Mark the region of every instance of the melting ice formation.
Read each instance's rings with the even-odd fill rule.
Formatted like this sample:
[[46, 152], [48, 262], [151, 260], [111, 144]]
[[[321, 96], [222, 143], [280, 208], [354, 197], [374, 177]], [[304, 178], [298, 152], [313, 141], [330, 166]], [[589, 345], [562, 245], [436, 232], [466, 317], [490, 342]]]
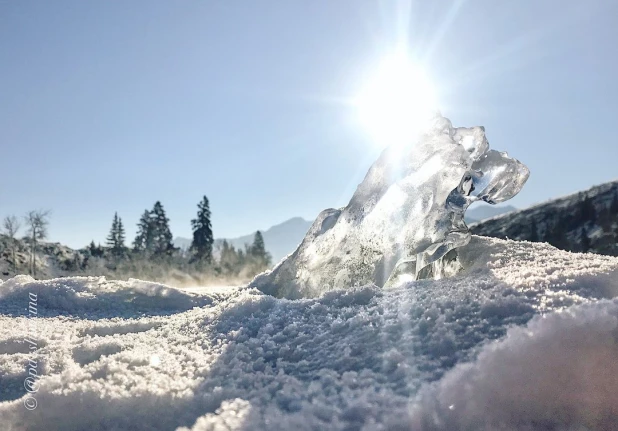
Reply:
[[470, 204], [479, 200], [494, 204], [508, 200], [517, 194], [528, 179], [529, 171], [525, 165], [503, 152], [490, 150], [483, 127], [454, 128], [448, 119], [437, 115], [415, 143], [404, 149], [387, 148], [372, 166], [345, 208], [324, 210], [320, 213], [297, 250], [284, 259], [271, 271], [258, 275], [251, 284], [266, 293], [281, 297], [295, 298], [315, 296], [329, 290], [372, 283], [380, 287], [396, 283], [403, 279], [436, 278], [456, 272], [459, 265], [454, 250], [467, 244], [472, 238], [464, 221], [464, 213]]

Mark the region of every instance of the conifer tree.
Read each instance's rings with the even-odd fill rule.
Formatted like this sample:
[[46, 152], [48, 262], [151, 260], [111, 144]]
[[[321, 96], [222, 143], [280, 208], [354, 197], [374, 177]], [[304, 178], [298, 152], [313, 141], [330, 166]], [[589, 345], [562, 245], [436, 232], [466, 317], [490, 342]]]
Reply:
[[107, 246], [110, 248], [113, 255], [119, 257], [123, 255], [125, 251], [125, 243], [124, 245], [125, 237], [124, 228], [122, 224], [121, 218], [115, 213], [110, 233], [107, 238]]
[[125, 243], [126, 237], [124, 227], [122, 221], [122, 220], [119, 216], [118, 220], [117, 237], [118, 249], [122, 251], [123, 253], [126, 249]]
[[106, 245], [110, 248], [112, 249], [116, 247], [117, 243], [118, 218], [118, 217], [117, 213], [115, 213], [110, 232], [107, 238], [106, 239]]
[[251, 247], [252, 255], [256, 257], [260, 257], [262, 256], [266, 253], [264, 241], [262, 233], [258, 230], [255, 235], [253, 243]]
[[151, 213], [152, 243], [152, 249], [153, 255], [160, 257], [169, 255], [174, 251], [173, 238], [169, 225], [169, 220], [166, 216], [165, 212], [161, 203], [157, 200]]
[[209, 201], [205, 195], [202, 200], [198, 205], [198, 209], [197, 218], [191, 220], [191, 222], [193, 233], [193, 239], [189, 250], [192, 252], [194, 261], [200, 261], [208, 263], [212, 262], [212, 252], [214, 240], [211, 222], [210, 218], [211, 214], [209, 206]]
[[223, 240], [221, 247], [221, 251], [219, 259], [219, 263], [224, 274], [229, 275], [233, 273], [237, 270], [237, 256], [235, 248], [228, 243], [227, 240]]
[[151, 213], [147, 210], [145, 210], [140, 219], [138, 223], [138, 230], [135, 238], [133, 244], [133, 248], [135, 252], [142, 253], [151, 253], [153, 249], [153, 222], [151, 217]]
[[240, 268], [245, 265], [245, 254], [242, 249], [239, 248], [237, 251], [237, 260], [239, 268]]
[[91, 256], [94, 257], [102, 257], [104, 253], [103, 249], [99, 243], [99, 246], [95, 245], [94, 241], [92, 240], [88, 247], [88, 251]]
[[253, 243], [250, 249], [252, 257], [256, 260], [260, 269], [264, 269], [269, 266], [271, 262], [271, 258], [270, 254], [266, 251], [263, 236], [261, 232], [257, 231], [254, 237]]

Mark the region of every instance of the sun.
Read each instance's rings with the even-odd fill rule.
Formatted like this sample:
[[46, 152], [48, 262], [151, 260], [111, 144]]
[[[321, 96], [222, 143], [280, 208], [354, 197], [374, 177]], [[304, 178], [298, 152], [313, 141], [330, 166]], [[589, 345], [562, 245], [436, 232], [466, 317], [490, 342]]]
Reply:
[[393, 146], [402, 147], [410, 142], [437, 110], [437, 102], [434, 86], [420, 65], [401, 52], [385, 57], [365, 84], [355, 100], [355, 104], [360, 122], [377, 145], [381, 147]]

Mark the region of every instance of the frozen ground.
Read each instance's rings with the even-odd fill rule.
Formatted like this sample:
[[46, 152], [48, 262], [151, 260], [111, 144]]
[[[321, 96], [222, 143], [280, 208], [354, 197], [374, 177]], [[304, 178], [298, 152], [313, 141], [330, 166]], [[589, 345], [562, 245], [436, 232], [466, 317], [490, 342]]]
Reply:
[[[414, 282], [384, 291], [373, 286], [329, 292], [315, 299], [279, 300], [248, 288], [218, 289], [196, 293], [139, 281], [115, 282], [97, 278], [69, 278], [37, 282], [23, 275], [0, 284], [0, 429], [13, 431], [22, 430], [302, 430], [617, 430], [618, 422], [618, 298], [618, 258], [566, 253], [547, 245], [476, 238], [460, 254], [467, 272], [453, 279]], [[24, 387], [31, 361], [40, 377], [27, 396]], [[37, 317], [26, 317], [32, 294], [36, 294]], [[30, 397], [37, 401], [34, 410], [25, 408]]]

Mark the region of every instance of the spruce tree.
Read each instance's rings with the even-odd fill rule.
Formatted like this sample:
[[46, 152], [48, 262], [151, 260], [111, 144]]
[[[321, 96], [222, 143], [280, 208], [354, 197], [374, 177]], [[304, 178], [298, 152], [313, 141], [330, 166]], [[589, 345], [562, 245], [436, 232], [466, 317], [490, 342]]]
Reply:
[[237, 251], [237, 257], [238, 267], [240, 268], [244, 266], [245, 264], [245, 255], [242, 249], [239, 248]]
[[261, 232], [257, 231], [254, 237], [253, 243], [250, 249], [252, 257], [257, 261], [259, 269], [262, 270], [271, 265], [271, 258], [270, 254], [266, 251], [263, 236]]
[[118, 220], [117, 237], [118, 250], [119, 250], [123, 252], [126, 250], [125, 242], [126, 238], [124, 227], [121, 219], [119, 216]]
[[118, 216], [116, 212], [113, 219], [111, 230], [107, 238], [106, 239], [106, 245], [111, 249], [115, 249], [117, 245], [117, 241], [118, 221]]
[[191, 222], [193, 233], [193, 239], [189, 250], [192, 252], [194, 261], [200, 261], [208, 263], [212, 262], [212, 252], [214, 240], [210, 217], [211, 217], [209, 202], [205, 195], [202, 200], [198, 205], [198, 209], [197, 218], [191, 220]]
[[237, 268], [237, 256], [235, 248], [228, 243], [227, 240], [223, 240], [221, 248], [221, 253], [219, 259], [219, 264], [224, 274], [229, 275], [233, 274]]
[[266, 255], [265, 245], [262, 233], [258, 230], [255, 235], [253, 243], [251, 247], [252, 256], [260, 258]]
[[161, 203], [157, 200], [151, 213], [152, 227], [152, 249], [153, 255], [160, 257], [169, 255], [174, 251], [173, 241], [173, 237], [169, 227], [169, 220], [166, 216], [165, 212]]
[[147, 210], [145, 210], [140, 219], [138, 223], [138, 230], [135, 238], [133, 244], [133, 248], [135, 252], [142, 253], [151, 253], [153, 249], [153, 222], [151, 217], [151, 213]]
[[117, 257], [119, 257], [123, 255], [125, 251], [125, 243], [124, 245], [125, 237], [124, 228], [122, 224], [121, 218], [115, 213], [110, 233], [107, 238], [107, 245], [111, 250], [112, 254]]
[[88, 246], [88, 250], [89, 254], [93, 257], [103, 257], [104, 252], [100, 244], [99, 245], [95, 245], [94, 241], [91, 241], [90, 245]]

